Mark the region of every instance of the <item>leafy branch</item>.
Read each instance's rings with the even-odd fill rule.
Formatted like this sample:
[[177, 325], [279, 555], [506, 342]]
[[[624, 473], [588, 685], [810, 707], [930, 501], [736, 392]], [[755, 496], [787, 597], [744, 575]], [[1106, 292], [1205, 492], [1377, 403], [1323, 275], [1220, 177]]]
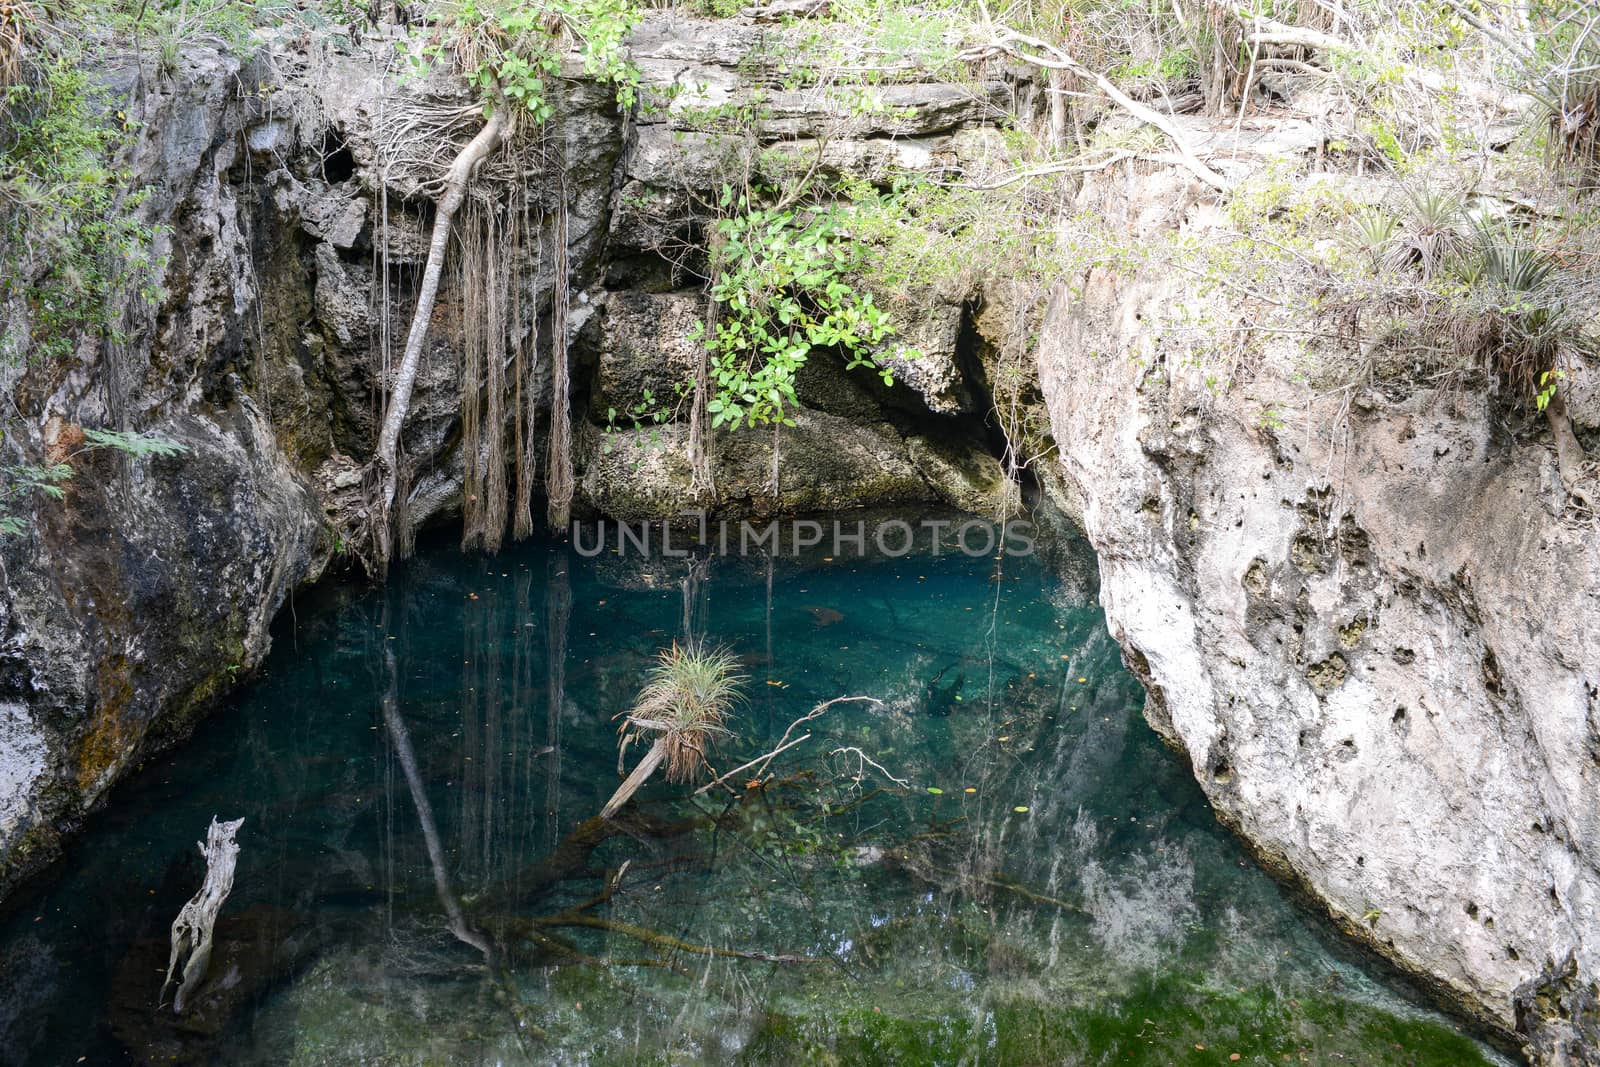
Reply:
[[[748, 194], [736, 195], [730, 186], [724, 186], [720, 205], [736, 212], [717, 221], [715, 233], [720, 269], [712, 280], [711, 295], [721, 309], [708, 335], [702, 323], [690, 340], [705, 340], [710, 358], [713, 392], [706, 405], [715, 426], [794, 424], [788, 412], [798, 404], [794, 389], [796, 375], [815, 349], [834, 349], [845, 354], [848, 369], [871, 365], [888, 386], [894, 377], [881, 351], [896, 331], [891, 314], [876, 304], [872, 295], [853, 286], [848, 278], [863, 266], [864, 247], [847, 232], [843, 208], [756, 207]], [[916, 353], [902, 347], [895, 353], [903, 358]]]

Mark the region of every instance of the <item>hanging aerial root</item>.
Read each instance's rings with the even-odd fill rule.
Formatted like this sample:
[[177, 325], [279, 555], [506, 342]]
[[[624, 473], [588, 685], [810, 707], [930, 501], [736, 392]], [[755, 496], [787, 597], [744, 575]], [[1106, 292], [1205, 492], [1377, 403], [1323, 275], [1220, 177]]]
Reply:
[[569, 298], [568, 225], [566, 205], [566, 188], [563, 182], [559, 187], [553, 238], [554, 252], [554, 272], [552, 302], [552, 378], [551, 421], [546, 481], [548, 526], [554, 531], [564, 531], [568, 524], [575, 483], [571, 454], [572, 444], [570, 392], [570, 371], [567, 348], [567, 331]]
[[442, 194], [437, 201], [429, 249], [403, 357], [396, 372], [368, 479], [375, 489], [369, 510], [374, 560], [381, 573], [392, 558], [394, 506], [399, 478], [398, 453], [401, 432], [407, 415], [442, 275], [454, 216], [464, 201], [466, 191], [478, 169], [514, 129], [508, 107], [496, 107], [477, 135], [459, 152], [447, 170]]

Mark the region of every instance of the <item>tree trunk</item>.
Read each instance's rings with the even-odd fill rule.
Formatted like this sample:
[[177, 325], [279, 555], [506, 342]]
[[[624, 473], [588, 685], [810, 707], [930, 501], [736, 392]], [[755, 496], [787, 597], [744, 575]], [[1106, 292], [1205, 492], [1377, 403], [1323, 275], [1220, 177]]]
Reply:
[[391, 558], [392, 518], [397, 481], [399, 440], [410, 402], [441, 278], [453, 218], [462, 203], [471, 180], [484, 160], [495, 151], [510, 132], [507, 109], [500, 107], [492, 113], [482, 130], [461, 150], [447, 172], [445, 188], [436, 205], [430, 246], [405, 349], [390, 395], [373, 462], [379, 484], [370, 517], [374, 560], [380, 572], [385, 571]]
[[1065, 71], [1056, 69], [1048, 71], [1049, 148], [1054, 154], [1064, 154], [1067, 149], [1068, 115], [1067, 88], [1067, 75]]
[[606, 820], [613, 818], [617, 813], [648, 780], [663, 761], [666, 754], [666, 740], [658, 739], [619, 787], [601, 811], [600, 818]]

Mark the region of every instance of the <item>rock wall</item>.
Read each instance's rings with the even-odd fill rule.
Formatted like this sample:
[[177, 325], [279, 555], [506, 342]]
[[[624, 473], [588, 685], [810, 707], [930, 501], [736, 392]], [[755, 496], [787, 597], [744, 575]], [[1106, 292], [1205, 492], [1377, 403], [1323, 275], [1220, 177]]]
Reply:
[[[138, 210], [145, 221], [164, 228], [156, 250], [169, 260], [161, 279], [168, 296], [158, 306], [129, 308], [133, 326], [126, 344], [105, 347], [85, 338], [70, 359], [55, 363], [31, 357], [23, 311], [6, 308], [7, 361], [0, 363], [0, 390], [20, 417], [7, 420], [4, 462], [69, 462], [75, 470], [62, 500], [37, 499], [24, 536], [0, 538], [0, 892], [53, 858], [63, 837], [101, 800], [110, 785], [154, 748], [183, 733], [199, 713], [265, 656], [269, 624], [294, 588], [323, 572], [332, 544], [318, 499], [276, 436], [267, 396], [246, 388], [257, 281], [236, 172], [243, 162], [239, 137], [248, 113], [236, 87], [254, 82], [263, 69], [214, 52], [196, 52], [178, 79], [153, 86], [141, 99], [139, 115], [146, 128], [128, 165], [148, 180], [149, 197]], [[156, 430], [187, 450], [179, 457], [137, 459], [87, 445], [83, 426]], [[132, 67], [108, 73], [114, 88], [130, 97]]]
[[[1223, 392], [1156, 327], [1188, 279], [1099, 268], [1053, 297], [1038, 360], [1061, 458], [1057, 471], [1098, 554], [1107, 621], [1149, 694], [1147, 717], [1187, 758], [1216, 810], [1278, 874], [1307, 891], [1344, 928], [1542, 1064], [1600, 1063], [1600, 804], [1600, 537], [1593, 520], [1567, 508], [1551, 446], [1535, 431], [1517, 435], [1484, 390], [1363, 387], [1330, 393], [1305, 385], [1304, 362], [1267, 357], [1248, 379]], [[1162, 171], [1117, 189], [1130, 235], [1174, 229], [1201, 235], [1210, 223], [1197, 187]]]
[[[27, 500], [25, 536], [0, 538], [0, 895], [58, 854], [60, 843], [131, 766], [177, 737], [265, 657], [270, 622], [295, 590], [346, 559], [339, 529], [361, 520], [361, 470], [376, 438], [387, 357], [403, 341], [427, 244], [438, 138], [469, 138], [477, 101], [449, 74], [409, 75], [398, 29], [365, 35], [287, 35], [267, 40], [251, 60], [192, 47], [170, 76], [140, 69], [131, 51], [100, 72], [139, 128], [125, 163], [150, 193], [137, 212], [158, 234], [160, 296], [151, 306], [129, 299], [127, 340], [112, 347], [88, 337], [63, 361], [32, 358], [28, 307], [6, 307], [0, 391], [13, 401], [0, 442], [0, 464], [68, 461], [75, 469], [64, 500]], [[607, 428], [606, 409], [627, 410], [647, 387], [664, 397], [682, 377], [699, 308], [697, 265], [680, 251], [701, 238], [703, 204], [751, 153], [778, 145], [803, 162], [822, 151], [825, 170], [871, 172], [888, 165], [952, 172], [1028, 99], [1028, 86], [998, 75], [975, 92], [933, 82], [888, 86], [891, 108], [864, 115], [830, 88], [782, 88], [778, 54], [803, 29], [695, 19], [653, 12], [633, 40], [646, 103], [635, 121], [569, 57], [549, 121], [521, 154], [491, 160], [495, 183], [521, 185], [543, 237], [518, 251], [518, 297], [536, 310], [542, 365], [538, 402], [548, 408], [554, 212], [565, 205], [579, 514], [658, 518], [690, 503], [678, 421], [646, 432]], [[908, 325], [929, 356], [896, 393], [844, 371], [841, 359], [813, 359], [800, 385], [805, 408], [781, 439], [783, 479], [770, 487], [771, 434], [733, 433], [717, 452], [718, 510], [740, 514], [944, 502], [973, 508], [997, 499], [1000, 465], [981, 445], [984, 404], [959, 374], [956, 347], [975, 294], [949, 294]], [[406, 515], [416, 527], [452, 521], [461, 510], [461, 292], [453, 279], [441, 291], [402, 444], [415, 469]], [[178, 457], [134, 459], [85, 445], [84, 427], [154, 431], [185, 447]], [[753, 131], [727, 136], [727, 111], [760, 99]], [[428, 126], [396, 130], [397, 117], [455, 115], [444, 136]]]

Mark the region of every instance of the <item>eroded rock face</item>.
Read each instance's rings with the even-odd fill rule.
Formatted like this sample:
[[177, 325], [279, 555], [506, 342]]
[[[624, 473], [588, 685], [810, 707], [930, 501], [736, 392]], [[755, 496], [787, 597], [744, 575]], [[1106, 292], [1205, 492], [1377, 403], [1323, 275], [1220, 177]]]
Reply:
[[1594, 999], [1600, 964], [1600, 581], [1600, 539], [1592, 523], [1565, 512], [1553, 450], [1534, 436], [1517, 440], [1482, 393], [1411, 391], [1403, 402], [1362, 390], [1347, 407], [1269, 366], [1230, 394], [1213, 393], [1200, 371], [1165, 355], [1149, 327], [1173, 295], [1171, 279], [1093, 273], [1078, 298], [1058, 292], [1041, 341], [1039, 362], [1066, 485], [1098, 554], [1107, 621], [1149, 691], [1148, 718], [1186, 755], [1214, 807], [1279, 874], [1308, 889], [1340, 925], [1547, 1064], [1596, 1063]]
[[[112, 354], [85, 340], [66, 361], [14, 360], [0, 368], [0, 389], [31, 415], [8, 424], [5, 462], [68, 463], [74, 471], [61, 499], [35, 499], [25, 533], [0, 542], [0, 892], [53, 857], [61, 840], [131, 765], [190, 726], [196, 714], [258, 664], [268, 648], [268, 626], [293, 587], [322, 573], [332, 544], [316, 495], [285, 454], [260, 397], [247, 390], [244, 352], [256, 290], [247, 222], [231, 172], [240, 163], [238, 135], [248, 119], [232, 88], [264, 73], [203, 49], [145, 99], [145, 135], [130, 160], [151, 193], [138, 212], [160, 234], [157, 251], [169, 257], [161, 282], [170, 295], [159, 308], [135, 310], [129, 342]], [[82, 426], [152, 430], [184, 448], [181, 457], [136, 458], [91, 445]], [[131, 69], [107, 74], [113, 88], [125, 88]]]

